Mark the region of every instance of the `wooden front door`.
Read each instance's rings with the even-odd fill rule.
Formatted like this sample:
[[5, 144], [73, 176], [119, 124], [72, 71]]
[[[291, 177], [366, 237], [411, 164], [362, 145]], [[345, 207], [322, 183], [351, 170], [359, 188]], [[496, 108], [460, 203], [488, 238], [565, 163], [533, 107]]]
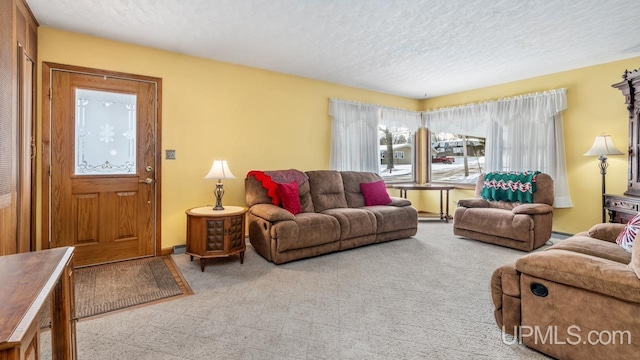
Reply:
[[156, 118], [158, 102], [157, 83], [132, 79], [63, 70], [52, 68], [50, 72], [50, 164], [49, 175], [50, 187], [49, 206], [51, 247], [76, 246], [75, 265], [81, 266], [156, 255], [158, 192], [156, 152], [158, 124]]

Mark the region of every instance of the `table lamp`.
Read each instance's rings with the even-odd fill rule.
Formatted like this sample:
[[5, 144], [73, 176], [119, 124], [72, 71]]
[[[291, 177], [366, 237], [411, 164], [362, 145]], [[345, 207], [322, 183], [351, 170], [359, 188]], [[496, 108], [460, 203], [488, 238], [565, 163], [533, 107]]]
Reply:
[[598, 164], [602, 178], [602, 223], [606, 222], [605, 203], [605, 196], [606, 191], [605, 180], [606, 170], [608, 166], [606, 155], [622, 155], [623, 153], [615, 147], [610, 136], [603, 133], [596, 136], [592, 146], [583, 156], [599, 156], [600, 163]]
[[231, 172], [229, 168], [226, 160], [214, 160], [212, 164], [211, 168], [208, 173], [205, 177], [205, 179], [218, 179], [214, 192], [216, 199], [216, 204], [213, 208], [213, 210], [224, 210], [224, 207], [222, 205], [222, 199], [224, 192], [223, 185], [221, 181], [223, 179], [234, 179], [235, 177]]

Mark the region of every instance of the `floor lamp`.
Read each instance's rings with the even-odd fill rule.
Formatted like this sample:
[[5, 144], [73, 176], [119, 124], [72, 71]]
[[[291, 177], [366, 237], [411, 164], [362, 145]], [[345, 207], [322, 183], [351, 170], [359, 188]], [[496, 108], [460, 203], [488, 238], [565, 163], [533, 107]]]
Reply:
[[608, 166], [606, 155], [624, 155], [621, 151], [616, 148], [610, 136], [603, 133], [600, 135], [596, 136], [592, 146], [583, 156], [599, 156], [599, 163], [600, 173], [602, 177], [602, 223], [606, 222], [605, 199], [606, 187], [605, 182], [606, 170]]

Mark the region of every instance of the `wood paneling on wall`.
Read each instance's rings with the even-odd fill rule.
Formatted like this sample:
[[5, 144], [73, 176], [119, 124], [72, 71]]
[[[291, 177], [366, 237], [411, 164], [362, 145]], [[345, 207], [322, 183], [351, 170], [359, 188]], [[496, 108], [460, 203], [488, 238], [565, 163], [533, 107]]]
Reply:
[[34, 132], [35, 96], [36, 81], [35, 70], [37, 62], [37, 32], [38, 24], [24, 0], [9, 0], [0, 2], [0, 255], [10, 254], [18, 252], [30, 251], [34, 242], [32, 241], [33, 227], [32, 215], [33, 203], [32, 199], [33, 183], [32, 169], [35, 165], [33, 157]]

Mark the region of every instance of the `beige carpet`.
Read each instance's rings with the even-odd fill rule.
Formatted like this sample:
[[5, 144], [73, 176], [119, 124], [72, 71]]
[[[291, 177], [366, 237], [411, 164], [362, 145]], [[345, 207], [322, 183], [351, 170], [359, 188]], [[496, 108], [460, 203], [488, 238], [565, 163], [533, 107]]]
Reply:
[[[172, 255], [195, 295], [79, 321], [77, 327], [78, 359], [85, 359], [338, 359], [546, 359], [546, 357], [521, 345], [504, 343], [494, 320], [490, 292], [490, 276], [494, 269], [525, 254], [519, 251], [456, 237], [452, 233], [452, 223], [420, 222], [417, 237], [359, 248], [276, 266], [264, 260], [249, 245], [242, 266], [237, 257], [208, 261], [205, 271], [201, 273], [198, 261], [191, 262], [186, 254]], [[43, 340], [43, 349], [47, 347], [47, 340]]]
[[[191, 293], [187, 283], [183, 279], [171, 257], [155, 257], [75, 269], [75, 295], [76, 317], [80, 319], [143, 304], [148, 304], [156, 301]], [[49, 307], [42, 310], [41, 326], [45, 327], [50, 325]]]

